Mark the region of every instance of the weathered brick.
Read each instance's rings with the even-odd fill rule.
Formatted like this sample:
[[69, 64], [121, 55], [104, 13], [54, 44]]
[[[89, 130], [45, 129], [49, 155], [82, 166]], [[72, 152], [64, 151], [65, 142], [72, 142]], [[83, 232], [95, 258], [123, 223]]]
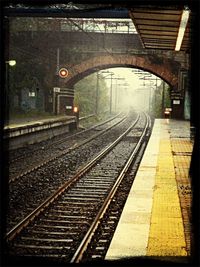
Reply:
[[80, 63], [80, 64], [76, 65], [70, 69], [70, 73], [69, 77], [65, 80], [67, 88], [69, 85], [69, 87], [73, 86], [75, 82], [81, 78], [77, 77], [80, 75], [82, 77], [82, 73], [86, 72], [87, 74], [90, 73], [94, 72], [94, 68], [98, 69], [105, 68], [106, 65], [109, 69], [109, 67], [116, 66], [127, 66], [127, 65], [131, 66], [135, 68], [141, 68], [149, 71], [156, 74], [167, 82], [175, 89], [177, 88], [178, 80], [178, 75], [176, 76], [171, 68], [171, 64], [166, 63], [169, 61], [165, 60], [164, 60], [162, 65], [160, 64], [151, 63], [146, 55], [142, 56], [132, 55], [126, 55], [120, 54], [122, 55], [105, 55], [97, 57], [93, 57]]

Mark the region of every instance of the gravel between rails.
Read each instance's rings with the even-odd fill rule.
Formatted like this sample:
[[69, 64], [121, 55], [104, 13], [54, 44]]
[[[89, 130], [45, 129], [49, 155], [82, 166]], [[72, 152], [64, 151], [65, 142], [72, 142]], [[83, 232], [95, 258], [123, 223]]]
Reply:
[[[101, 123], [83, 131], [68, 135], [62, 135], [53, 139], [54, 140], [49, 140], [42, 142], [38, 144], [30, 145], [30, 149], [29, 147], [22, 149], [17, 150], [19, 151], [9, 151], [9, 180], [12, 181], [17, 177], [22, 176], [22, 174], [27, 172], [34, 168], [37, 168], [42, 163], [47, 161], [62, 153], [66, 150], [74, 147], [80, 144], [86, 140], [98, 134], [102, 131], [104, 131], [108, 128], [113, 126], [123, 120], [124, 116], [123, 114], [119, 114], [119, 115], [102, 123]], [[15, 160], [13, 160], [13, 153], [15, 156]]]
[[[123, 166], [127, 161], [137, 143], [143, 127], [139, 122], [136, 127], [129, 132], [126, 136], [121, 139], [119, 143], [92, 167], [91, 170], [87, 171], [81, 176], [80, 180], [78, 180], [58, 197], [54, 202], [29, 224], [27, 229], [25, 228], [10, 244], [10, 252], [14, 255], [45, 257], [64, 258], [64, 262], [69, 261], [77, 249], [88, 228], [95, 218], [99, 208], [104, 202], [104, 200], [115, 183], [116, 179], [120, 173], [124, 173]], [[49, 230], [45, 233], [38, 231], [38, 226], [40, 228], [48, 226]], [[63, 224], [64, 229], [68, 229], [66, 233], [57, 232], [58, 226], [61, 230]]]
[[42, 202], [49, 196], [66, 181], [71, 178], [74, 174], [92, 158], [99, 152], [117, 138], [123, 130], [129, 127], [129, 126], [136, 117], [135, 112], [134, 114], [130, 114], [128, 118], [122, 123], [116, 127], [111, 131], [100, 136], [96, 139], [85, 145], [70, 152], [61, 158], [49, 163], [35, 171], [28, 174], [19, 179], [17, 183], [10, 184], [9, 189], [8, 203], [7, 222], [7, 231], [8, 231], [24, 218], [36, 207]]

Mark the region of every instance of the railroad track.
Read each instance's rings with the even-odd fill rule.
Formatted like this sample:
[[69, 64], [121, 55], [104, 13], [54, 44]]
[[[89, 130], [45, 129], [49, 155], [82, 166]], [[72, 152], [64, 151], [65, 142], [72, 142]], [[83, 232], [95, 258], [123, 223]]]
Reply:
[[6, 234], [8, 245], [9, 256], [22, 256], [23, 258], [32, 257], [36, 257], [67, 262], [80, 262], [90, 243], [94, 234], [101, 222], [101, 220], [108, 209], [120, 185], [133, 163], [137, 159], [137, 154], [144, 141], [149, 133], [150, 119], [146, 115], [142, 114], [120, 137], [107, 147], [75, 175], [65, 183], [55, 192], [21, 222]]
[[[41, 144], [39, 148], [34, 149], [29, 152], [19, 156], [9, 162], [9, 184], [29, 173], [33, 172], [38, 169], [62, 156], [70, 151], [83, 145], [87, 143], [108, 131], [122, 122], [126, 119], [127, 115], [118, 114], [118, 115], [90, 128], [66, 137], [58, 138], [60, 139], [50, 142], [52, 143], [48, 142], [47, 145]], [[23, 164], [20, 163], [23, 161]]]
[[104, 133], [89, 142], [69, 151], [61, 157], [59, 157], [49, 162], [38, 168], [34, 169], [20, 177], [20, 178], [9, 184], [8, 199], [7, 223], [6, 226], [8, 231], [14, 227], [17, 224], [54, 192], [59, 187], [81, 169], [81, 166], [84, 166], [105, 147], [115, 140], [125, 129], [127, 129], [136, 117], [136, 113], [130, 113], [126, 119], [111, 130]]
[[113, 124], [115, 124], [115, 119], [117, 123], [117, 121], [121, 115], [121, 120], [126, 115], [122, 115], [122, 113], [120, 113], [104, 121], [90, 127], [90, 128], [78, 131], [74, 132], [76, 133], [63, 134], [56, 136], [50, 140], [43, 141], [38, 144], [29, 145], [28, 147], [16, 149], [11, 152], [13, 153], [10, 153], [9, 164], [14, 163], [20, 160], [22, 160], [26, 158], [32, 154], [32, 153], [41, 152], [45, 149], [45, 150], [61, 144], [64, 143], [70, 139], [70, 140], [75, 137], [82, 136], [86, 134], [90, 136], [91, 136], [98, 131], [103, 126], [108, 128], [113, 126], [109, 124], [113, 121]]

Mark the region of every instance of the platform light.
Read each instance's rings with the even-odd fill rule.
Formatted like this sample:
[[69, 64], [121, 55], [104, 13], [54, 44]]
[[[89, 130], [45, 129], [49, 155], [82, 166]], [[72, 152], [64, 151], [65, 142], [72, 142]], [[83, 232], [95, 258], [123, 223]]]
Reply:
[[187, 8], [185, 8], [182, 13], [181, 20], [179, 28], [178, 35], [176, 43], [175, 51], [179, 51], [180, 50], [183, 39], [187, 24], [189, 18], [190, 10]]
[[16, 60], [10, 60], [5, 62], [8, 64], [10, 65], [8, 66], [15, 66], [16, 64]]

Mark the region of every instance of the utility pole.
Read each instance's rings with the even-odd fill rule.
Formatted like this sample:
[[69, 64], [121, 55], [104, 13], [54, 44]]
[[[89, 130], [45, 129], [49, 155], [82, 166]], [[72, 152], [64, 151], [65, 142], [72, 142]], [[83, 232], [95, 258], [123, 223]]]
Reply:
[[149, 89], [149, 115], [151, 112], [151, 86]]
[[58, 76], [59, 75], [60, 63], [60, 50], [61, 49], [57, 48], [57, 58], [56, 71], [56, 75]]
[[116, 79], [115, 93], [115, 113], [117, 109], [118, 93], [118, 84]]
[[108, 109], [111, 111], [109, 111], [111, 115], [112, 111], [112, 80], [113, 80], [112, 76], [115, 74], [112, 72], [106, 71], [102, 71], [101, 74], [105, 74], [103, 73], [107, 74], [109, 74], [104, 77], [102, 78], [107, 79], [109, 78], [105, 78], [110, 75], [111, 77], [110, 77], [111, 81], [110, 92], [110, 97], [109, 104], [110, 108]]
[[98, 111], [99, 101], [99, 72], [97, 72], [97, 78], [96, 93], [96, 101], [95, 114], [98, 115]]
[[[103, 71], [99, 74], [107, 74], [107, 75], [103, 77], [102, 75], [103, 80], [104, 79], [110, 79], [111, 80], [110, 91], [109, 107], [109, 113], [112, 114], [113, 98], [113, 80], [126, 80], [123, 78], [114, 78], [111, 76], [116, 75], [112, 72], [107, 71]], [[115, 112], [116, 110], [116, 100], [117, 102], [116, 97], [117, 99], [116, 90], [115, 92]], [[110, 75], [110, 77], [108, 78], [106, 77], [108, 76]]]
[[112, 114], [112, 76], [115, 74], [111, 73], [111, 80], [110, 93], [110, 114]]
[[165, 83], [163, 80], [163, 86], [162, 99], [162, 117], [164, 117], [164, 113], [165, 103]]

